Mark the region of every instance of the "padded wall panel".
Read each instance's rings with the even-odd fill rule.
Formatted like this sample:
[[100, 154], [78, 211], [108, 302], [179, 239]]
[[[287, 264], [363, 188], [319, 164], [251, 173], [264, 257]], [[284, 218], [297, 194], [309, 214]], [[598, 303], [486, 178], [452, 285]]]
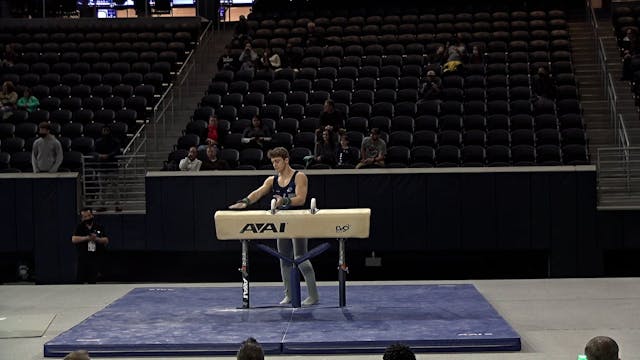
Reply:
[[429, 214], [427, 220], [427, 240], [428, 248], [434, 250], [451, 250], [460, 249], [461, 245], [461, 229], [462, 225], [460, 205], [461, 198], [460, 187], [462, 174], [435, 174], [430, 176], [427, 186], [427, 213]]
[[0, 236], [0, 252], [13, 252], [17, 251], [17, 238], [16, 209], [16, 181], [12, 179], [3, 179], [0, 183], [0, 210], [0, 227], [2, 229], [2, 236]]
[[496, 200], [497, 245], [498, 249], [528, 249], [530, 246], [531, 222], [531, 198], [529, 178], [529, 174], [525, 173], [495, 174]]
[[467, 174], [461, 178], [461, 217], [462, 221], [461, 234], [461, 243], [463, 248], [468, 249], [495, 249], [497, 245], [496, 230], [496, 204], [495, 177], [484, 174]]
[[[393, 211], [392, 216], [393, 236], [394, 240], [390, 244], [393, 250], [400, 251], [427, 250], [427, 225], [426, 184], [428, 177], [421, 174], [413, 174], [404, 176], [395, 176], [391, 177], [393, 201]], [[395, 241], [395, 239], [404, 239], [404, 241]]]

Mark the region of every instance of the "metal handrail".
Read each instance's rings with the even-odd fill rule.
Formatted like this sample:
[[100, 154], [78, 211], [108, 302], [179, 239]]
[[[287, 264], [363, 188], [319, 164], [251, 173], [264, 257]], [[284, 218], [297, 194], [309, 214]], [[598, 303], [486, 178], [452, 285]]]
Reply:
[[619, 121], [620, 127], [619, 133], [622, 144], [621, 144], [623, 148], [628, 148], [630, 147], [630, 143], [629, 138], [624, 119], [622, 115], [623, 114], [618, 114]]

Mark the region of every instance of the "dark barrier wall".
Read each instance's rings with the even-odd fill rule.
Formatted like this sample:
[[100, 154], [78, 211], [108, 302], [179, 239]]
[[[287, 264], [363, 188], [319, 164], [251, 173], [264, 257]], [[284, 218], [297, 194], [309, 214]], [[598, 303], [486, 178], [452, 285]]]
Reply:
[[40, 175], [28, 174], [0, 174], [0, 235], [0, 253], [11, 253], [26, 252], [33, 253], [35, 265], [37, 283], [48, 283], [71, 282], [75, 277], [75, 249], [71, 244], [71, 237], [78, 219], [77, 213], [78, 189], [77, 173], [67, 173], [65, 174], [44, 174]]
[[[368, 207], [372, 209], [371, 239], [349, 241], [349, 251], [404, 252], [427, 254], [440, 252], [542, 251], [548, 255], [550, 277], [596, 276], [602, 274], [602, 244], [596, 241], [596, 198], [595, 169], [591, 167], [553, 167], [549, 168], [487, 169], [426, 169], [420, 170], [398, 169], [324, 172], [308, 171], [310, 182], [309, 198], [316, 197], [320, 208]], [[150, 173], [147, 179], [147, 214], [100, 215], [97, 220], [107, 227], [111, 251], [172, 252], [218, 252], [238, 254], [237, 241], [216, 241], [213, 220], [214, 211], [223, 209], [261, 184], [271, 171], [252, 172]], [[75, 250], [69, 240], [77, 221], [77, 180], [74, 174], [0, 178], [2, 238], [0, 242], [0, 253], [34, 252], [37, 283], [72, 282], [75, 277]], [[626, 229], [632, 242], [637, 226]], [[268, 208], [268, 198], [256, 207]]]
[[[310, 185], [309, 198], [316, 197], [320, 208], [366, 207], [372, 209], [371, 239], [350, 242], [349, 249], [378, 251], [485, 250], [544, 250], [549, 252], [551, 277], [600, 275], [602, 266], [595, 239], [596, 201], [594, 167], [573, 168], [529, 168], [534, 170], [487, 171], [477, 172], [467, 169], [428, 170], [414, 171], [403, 169], [352, 171], [346, 170], [329, 175], [320, 171], [308, 171]], [[216, 241], [212, 218], [216, 210], [223, 209], [261, 184], [270, 172], [243, 173], [228, 172], [215, 174], [153, 173], [147, 177], [147, 209], [146, 228], [134, 228], [136, 236], [125, 244], [119, 244], [124, 250], [143, 246], [146, 250], [185, 251], [237, 250], [237, 244]], [[124, 232], [130, 225], [116, 225]], [[267, 208], [267, 201], [258, 206]]]

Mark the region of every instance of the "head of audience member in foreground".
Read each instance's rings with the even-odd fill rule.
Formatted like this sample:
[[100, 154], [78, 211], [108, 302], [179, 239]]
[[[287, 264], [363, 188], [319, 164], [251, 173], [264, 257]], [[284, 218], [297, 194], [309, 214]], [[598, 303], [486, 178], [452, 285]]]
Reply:
[[612, 338], [605, 336], [598, 336], [591, 339], [586, 345], [584, 350], [588, 360], [619, 360], [619, 349], [618, 345]]
[[404, 344], [396, 343], [398, 344], [393, 344], [387, 347], [385, 351], [383, 356], [383, 360], [416, 360], [415, 354], [413, 352], [410, 347]]
[[77, 350], [71, 352], [65, 356], [63, 360], [90, 360], [89, 353], [85, 350]]
[[255, 338], [250, 337], [244, 341], [241, 345], [238, 351], [237, 356], [237, 360], [264, 360], [264, 354], [263, 350], [261, 346]]

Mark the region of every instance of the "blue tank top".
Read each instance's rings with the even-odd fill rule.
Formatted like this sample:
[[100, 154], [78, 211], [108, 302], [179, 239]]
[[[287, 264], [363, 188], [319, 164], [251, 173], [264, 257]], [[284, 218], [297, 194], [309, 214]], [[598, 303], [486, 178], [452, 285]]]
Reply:
[[[272, 192], [273, 196], [278, 195], [284, 198], [290, 198], [295, 196], [295, 190], [296, 186], [295, 182], [295, 178], [298, 172], [299, 171], [295, 171], [291, 179], [288, 184], [283, 187], [279, 185], [278, 180], [279, 175], [275, 175], [273, 181]], [[291, 209], [302, 208], [297, 206], [292, 206], [290, 205], [282, 208], [286, 210]]]

